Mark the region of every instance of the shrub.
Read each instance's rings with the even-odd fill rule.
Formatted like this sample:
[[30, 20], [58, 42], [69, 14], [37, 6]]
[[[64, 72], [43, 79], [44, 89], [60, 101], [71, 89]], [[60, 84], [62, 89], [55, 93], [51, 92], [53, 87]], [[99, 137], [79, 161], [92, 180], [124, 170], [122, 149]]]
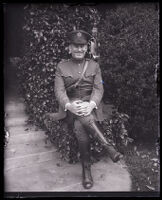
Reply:
[[158, 116], [157, 85], [155, 77], [155, 68], [157, 63], [159, 62], [158, 57], [159, 39], [158, 12], [156, 9], [155, 4], [150, 4], [137, 3], [133, 4], [120, 4], [116, 9], [107, 10], [105, 14], [100, 21], [99, 28], [101, 48], [100, 46], [101, 59], [100, 62], [102, 67], [105, 86], [105, 99], [111, 100], [121, 112], [126, 112], [130, 117], [130, 124], [129, 131], [132, 137], [139, 139], [143, 138], [144, 140], [150, 138], [152, 140], [153, 136], [157, 138]]
[[[30, 117], [29, 120], [47, 130], [47, 134], [58, 146], [61, 145], [59, 148], [63, 155], [66, 151], [66, 158], [69, 158], [69, 152], [74, 152], [77, 147], [76, 141], [74, 141], [75, 146], [73, 150], [69, 150], [71, 140], [69, 135], [61, 123], [57, 122], [55, 126], [61, 129], [63, 134], [58, 134], [59, 140], [57, 140], [57, 136], [53, 138], [51, 134], [54, 128], [49, 120], [47, 127], [43, 122], [44, 120], [43, 115], [47, 112], [56, 112], [58, 108], [58, 104], [55, 97], [54, 90], [54, 85], [55, 71], [57, 64], [60, 60], [69, 58], [67, 46], [68, 42], [66, 37], [66, 33], [72, 30], [75, 25], [77, 28], [84, 29], [90, 33], [95, 22], [98, 24], [99, 31], [100, 53], [101, 55], [100, 64], [104, 80], [105, 93], [104, 100], [108, 100], [116, 106], [120, 112], [126, 113], [130, 116], [129, 126], [129, 131], [134, 138], [142, 138], [142, 135], [151, 138], [157, 134], [157, 107], [156, 84], [154, 77], [155, 64], [157, 64], [158, 60], [158, 14], [154, 4], [122, 4], [110, 9], [109, 6], [103, 10], [96, 6], [71, 6], [68, 4], [33, 4], [25, 7], [25, 23], [23, 28], [25, 32], [25, 54], [18, 66], [18, 77], [21, 83], [20, 88], [22, 94], [25, 100], [27, 111]], [[121, 118], [117, 115], [117, 119]]]

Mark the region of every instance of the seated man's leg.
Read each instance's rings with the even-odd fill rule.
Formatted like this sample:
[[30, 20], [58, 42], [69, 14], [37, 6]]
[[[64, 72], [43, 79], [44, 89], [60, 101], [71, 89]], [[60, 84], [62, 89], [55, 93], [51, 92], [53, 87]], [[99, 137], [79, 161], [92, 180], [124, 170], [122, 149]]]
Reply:
[[88, 134], [89, 130], [91, 133], [92, 134], [97, 138], [98, 138], [101, 143], [105, 148], [108, 152], [110, 156], [113, 161], [113, 162], [117, 162], [122, 156], [119, 152], [117, 152], [111, 144], [105, 139], [101, 130], [98, 123], [95, 121], [93, 115], [91, 114], [92, 115], [77, 117], [77, 118], [81, 123], [85, 129]]
[[76, 137], [78, 141], [81, 158], [82, 166], [83, 186], [87, 189], [88, 189], [92, 187], [93, 185], [93, 180], [91, 175], [90, 152], [90, 143], [89, 138], [81, 123], [76, 118], [75, 123], [75, 131]]

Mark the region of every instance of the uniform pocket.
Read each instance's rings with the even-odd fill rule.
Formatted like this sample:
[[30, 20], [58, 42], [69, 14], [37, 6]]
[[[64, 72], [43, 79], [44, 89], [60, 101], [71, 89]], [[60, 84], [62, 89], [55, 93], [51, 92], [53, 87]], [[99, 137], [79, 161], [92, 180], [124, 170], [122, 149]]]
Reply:
[[95, 71], [93, 71], [87, 70], [85, 73], [85, 77], [91, 77], [95, 76], [96, 72], [95, 74]]
[[62, 73], [62, 76], [65, 77], [72, 77], [74, 76], [70, 73], [69, 73], [65, 72], [67, 73]]
[[69, 84], [73, 83], [74, 79], [73, 81], [73, 75], [72, 75], [68, 73], [64, 73], [63, 75], [62, 73], [62, 77], [66, 86], [71, 85]]
[[86, 81], [93, 83], [95, 75], [95, 72], [93, 72], [87, 71], [84, 76], [85, 76]]
[[68, 80], [73, 79], [73, 76], [71, 75], [62, 75], [63, 79]]

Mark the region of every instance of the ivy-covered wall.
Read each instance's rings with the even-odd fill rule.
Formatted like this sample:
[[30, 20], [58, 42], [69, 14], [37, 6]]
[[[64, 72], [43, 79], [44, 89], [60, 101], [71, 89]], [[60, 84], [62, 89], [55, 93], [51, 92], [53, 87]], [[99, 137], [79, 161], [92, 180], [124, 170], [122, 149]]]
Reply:
[[68, 4], [36, 4], [28, 5], [24, 8], [25, 14], [25, 23], [23, 27], [25, 34], [25, 54], [18, 66], [18, 75], [21, 85], [21, 92], [25, 99], [30, 119], [33, 122], [44, 128], [43, 119], [43, 115], [47, 112], [56, 112], [58, 107], [54, 92], [54, 86], [55, 70], [58, 62], [63, 59], [68, 59], [69, 55], [68, 53], [66, 33], [72, 30], [74, 26], [79, 29], [83, 29], [91, 33], [94, 23], [96, 23], [99, 31], [100, 53], [101, 57], [99, 61], [103, 75], [105, 92], [104, 97], [104, 101], [108, 101], [115, 105], [119, 111], [129, 115], [129, 125], [128, 127], [129, 133], [134, 140], [148, 139], [153, 140], [157, 137], [158, 119], [157, 85], [155, 78], [155, 67], [158, 62], [159, 34], [159, 27], [158, 10], [156, 4], [146, 3], [134, 3], [124, 4], [126, 3], [113, 6], [71, 6]]

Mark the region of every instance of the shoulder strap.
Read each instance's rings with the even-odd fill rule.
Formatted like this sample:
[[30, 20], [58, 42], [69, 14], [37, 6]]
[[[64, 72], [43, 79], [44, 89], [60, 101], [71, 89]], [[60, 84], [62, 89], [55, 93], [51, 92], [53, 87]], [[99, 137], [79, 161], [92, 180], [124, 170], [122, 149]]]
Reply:
[[79, 80], [82, 79], [88, 66], [88, 60], [86, 60], [85, 63], [81, 76]]
[[84, 66], [81, 76], [77, 82], [75, 83], [75, 87], [77, 87], [77, 86], [83, 78], [83, 77], [88, 66], [88, 60], [86, 60]]

